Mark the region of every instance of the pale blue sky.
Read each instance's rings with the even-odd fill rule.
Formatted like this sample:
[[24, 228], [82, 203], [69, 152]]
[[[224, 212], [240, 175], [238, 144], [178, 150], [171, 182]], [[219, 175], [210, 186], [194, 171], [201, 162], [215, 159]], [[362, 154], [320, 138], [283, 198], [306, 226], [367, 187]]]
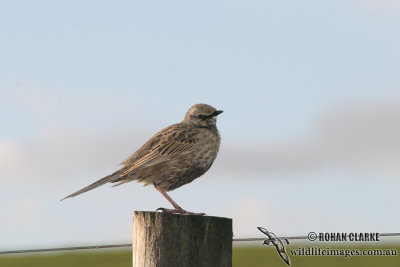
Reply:
[[233, 217], [235, 236], [257, 236], [256, 226], [263, 226], [279, 235], [304, 234], [311, 230], [344, 231], [356, 230], [397, 232], [399, 196], [395, 188], [399, 188], [400, 132], [400, 3], [387, 0], [341, 1], [205, 1], [194, 3], [183, 1], [56, 1], [10, 1], [0, 5], [0, 122], [0, 165], [1, 193], [0, 248], [129, 241], [132, 210], [152, 210], [168, 204], [156, 190], [133, 183], [111, 189], [107, 185], [79, 197], [59, 203], [59, 199], [115, 170], [117, 164], [132, 153], [155, 132], [170, 124], [180, 121], [191, 104], [205, 102], [225, 111], [217, 121], [223, 140], [220, 154], [212, 169], [202, 179], [170, 193], [183, 208], [212, 215]]

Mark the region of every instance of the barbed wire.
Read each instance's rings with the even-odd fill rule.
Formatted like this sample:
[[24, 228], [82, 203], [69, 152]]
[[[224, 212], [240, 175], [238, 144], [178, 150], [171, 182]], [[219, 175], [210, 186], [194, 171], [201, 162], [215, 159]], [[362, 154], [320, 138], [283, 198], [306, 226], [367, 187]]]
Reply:
[[[113, 244], [99, 245], [83, 246], [61, 247], [54, 248], [32, 249], [18, 250], [0, 251], [0, 255], [13, 254], [30, 253], [53, 252], [61, 251], [82, 250], [86, 250], [95, 249], [93, 250], [104, 249], [117, 248], [130, 247], [133, 245], [129, 243], [124, 244]], [[242, 242], [263, 241], [275, 241], [275, 239], [265, 238], [233, 238], [231, 242]], [[308, 240], [308, 236], [289, 236], [285, 237], [278, 237], [278, 239], [285, 240]], [[400, 236], [400, 233], [383, 233], [378, 236], [385, 237], [391, 237]]]
[[5, 254], [10, 254], [27, 253], [54, 252], [59, 251], [78, 250], [99, 249], [113, 248], [130, 247], [133, 245], [131, 244], [114, 244], [112, 245], [99, 245], [85, 246], [65, 247], [52, 248], [36, 249], [16, 250], [4, 251], [0, 251], [0, 255]]
[[[284, 237], [277, 237], [280, 239], [285, 240], [283, 239], [294, 240], [307, 240], [310, 238], [307, 236], [286, 236], [288, 237], [282, 236]], [[242, 241], [261, 241], [268, 240], [268, 238], [236, 238], [238, 239], [233, 239], [233, 242]], [[379, 236], [384, 237], [391, 237], [400, 236], [400, 233], [380, 233]]]

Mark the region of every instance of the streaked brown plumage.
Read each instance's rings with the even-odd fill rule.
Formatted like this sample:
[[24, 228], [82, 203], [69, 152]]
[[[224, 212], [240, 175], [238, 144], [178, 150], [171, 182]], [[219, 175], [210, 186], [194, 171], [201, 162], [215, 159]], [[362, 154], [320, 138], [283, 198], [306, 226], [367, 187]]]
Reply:
[[140, 182], [146, 185], [153, 184], [158, 191], [174, 206], [173, 210], [161, 209], [165, 212], [171, 212], [185, 214], [194, 214], [184, 210], [166, 194], [166, 191], [170, 191], [180, 187], [185, 184], [189, 183], [203, 174], [210, 168], [218, 153], [220, 142], [220, 136], [216, 126], [216, 116], [223, 112], [205, 104], [196, 104], [190, 108], [182, 122], [170, 126], [157, 133], [138, 150], [133, 154], [121, 163], [122, 168], [115, 172], [76, 192], [64, 198], [73, 197], [88, 191], [109, 182], [118, 185], [135, 180]]

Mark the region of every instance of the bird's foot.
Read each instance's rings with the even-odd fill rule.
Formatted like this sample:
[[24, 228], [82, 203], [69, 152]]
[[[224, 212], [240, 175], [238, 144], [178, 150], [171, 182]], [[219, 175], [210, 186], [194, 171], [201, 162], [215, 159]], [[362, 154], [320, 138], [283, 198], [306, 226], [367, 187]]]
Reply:
[[182, 209], [176, 209], [178, 208], [173, 209], [159, 208], [155, 211], [160, 211], [164, 213], [178, 214], [185, 215], [195, 215], [202, 216], [207, 215], [204, 213], [196, 213], [187, 211], [181, 208]]

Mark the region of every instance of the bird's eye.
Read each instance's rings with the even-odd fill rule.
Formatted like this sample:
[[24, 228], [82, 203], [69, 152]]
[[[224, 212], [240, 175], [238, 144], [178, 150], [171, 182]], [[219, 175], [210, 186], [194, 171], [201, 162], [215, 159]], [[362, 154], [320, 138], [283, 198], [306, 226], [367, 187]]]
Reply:
[[201, 114], [197, 116], [199, 119], [204, 120], [207, 118], [205, 115], [201, 115]]

